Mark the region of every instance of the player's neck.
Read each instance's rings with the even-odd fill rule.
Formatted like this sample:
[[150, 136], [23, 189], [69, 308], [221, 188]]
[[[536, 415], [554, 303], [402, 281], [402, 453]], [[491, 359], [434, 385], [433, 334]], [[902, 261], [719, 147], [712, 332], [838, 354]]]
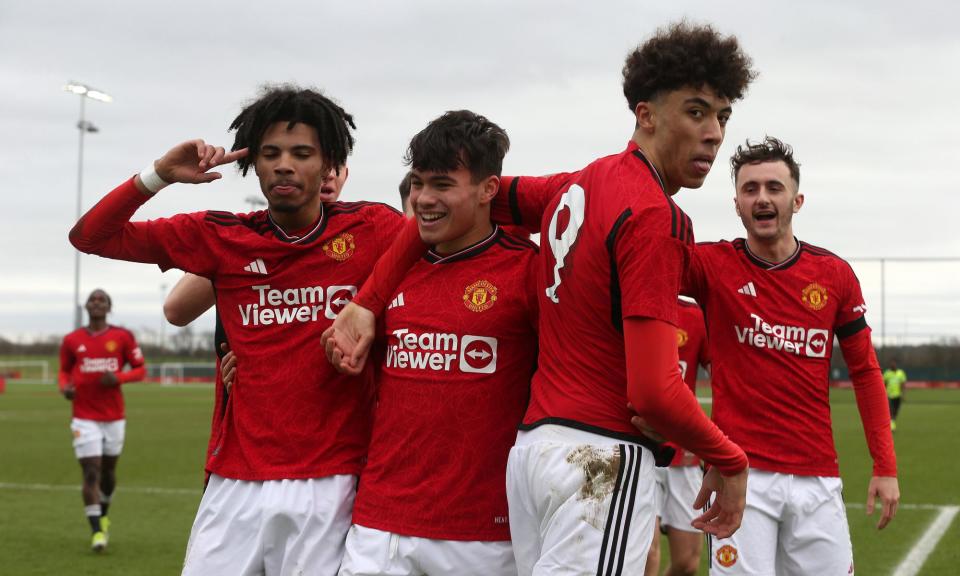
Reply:
[[91, 318], [88, 324], [87, 329], [91, 332], [99, 332], [105, 329], [107, 326], [106, 318]]
[[289, 235], [294, 236], [298, 236], [300, 232], [311, 227], [315, 224], [322, 214], [322, 205], [318, 202], [316, 206], [308, 208], [305, 207], [295, 212], [285, 212], [271, 209], [269, 212], [273, 222]]
[[747, 240], [747, 244], [751, 253], [760, 258], [773, 264], [778, 264], [790, 258], [796, 251], [798, 246], [798, 242], [792, 232], [775, 239], [764, 239], [758, 238], [748, 235]]
[[644, 133], [637, 127], [631, 139], [640, 149], [641, 153], [653, 167], [664, 186], [664, 191], [667, 195], [672, 196], [678, 192], [680, 187], [670, 182], [663, 170], [662, 164], [652, 143], [647, 140]]

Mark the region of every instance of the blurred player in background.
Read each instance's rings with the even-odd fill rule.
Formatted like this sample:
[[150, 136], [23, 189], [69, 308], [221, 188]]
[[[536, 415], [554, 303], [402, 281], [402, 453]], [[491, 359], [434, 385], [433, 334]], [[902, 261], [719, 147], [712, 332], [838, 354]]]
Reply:
[[65, 336], [60, 349], [59, 385], [62, 393], [73, 405], [73, 418], [71, 422], [74, 450], [82, 469], [83, 479], [82, 495], [86, 515], [92, 530], [92, 549], [99, 552], [107, 546], [110, 522], [107, 515], [116, 484], [116, 466], [124, 444], [125, 430], [124, 400], [120, 388], [121, 384], [143, 380], [146, 372], [143, 355], [132, 333], [123, 328], [107, 324], [107, 316], [111, 309], [111, 299], [105, 291], [97, 289], [90, 294], [85, 305], [89, 320], [88, 325]]
[[[645, 574], [651, 576], [658, 574], [660, 563], [660, 536], [662, 531], [667, 534], [670, 550], [670, 564], [664, 576], [692, 576], [698, 571], [704, 534], [691, 525], [697, 514], [693, 505], [703, 479], [700, 459], [693, 453], [675, 445], [676, 453], [670, 466], [657, 468], [658, 497], [657, 502], [659, 511], [651, 551], [648, 556]], [[678, 302], [677, 342], [681, 377], [695, 395], [699, 365], [709, 370], [708, 340], [702, 311], [696, 303], [682, 298]]]
[[[318, 194], [332, 167], [343, 166], [354, 145], [352, 116], [317, 91], [287, 85], [265, 89], [257, 100], [245, 107], [230, 126], [237, 131], [232, 153], [198, 140], [180, 143], [138, 175], [113, 190], [78, 222], [69, 236], [78, 249], [107, 257], [159, 264], [162, 269], [176, 267], [211, 280], [216, 288], [216, 303], [230, 348], [245, 361], [230, 393], [207, 468], [211, 475], [192, 530], [183, 572], [187, 574], [335, 574], [340, 563], [354, 499], [357, 476], [365, 458], [373, 393], [371, 373], [352, 378], [337, 373], [316, 351], [317, 338], [350, 299], [403, 223], [402, 215], [386, 205], [364, 202], [323, 204]], [[142, 222], [129, 222], [136, 210], [169, 182], [204, 184], [222, 176], [211, 169], [237, 160], [242, 174], [254, 167], [269, 209], [246, 214], [207, 211]]]
[[896, 420], [900, 407], [904, 389], [907, 381], [907, 376], [904, 370], [898, 368], [896, 361], [890, 361], [888, 369], [882, 374], [889, 403], [890, 421], [890, 427], [893, 432], [897, 430]]
[[791, 219], [803, 206], [804, 196], [799, 193], [799, 167], [789, 146], [769, 136], [764, 141], [740, 146], [731, 160], [735, 188], [735, 208], [747, 233], [747, 239], [697, 244], [683, 292], [694, 297], [703, 307], [710, 336], [713, 399], [712, 416], [717, 425], [747, 452], [751, 469], [742, 529], [730, 538], [711, 540], [711, 574], [789, 575], [853, 573], [853, 557], [831, 424], [828, 381], [833, 339], [836, 335], [849, 370], [874, 467], [868, 489], [867, 512], [872, 513], [876, 497], [883, 503], [878, 528], [883, 528], [894, 516], [899, 499], [896, 463], [881, 375], [864, 315], [866, 310], [858, 281], [848, 263], [828, 251], [795, 239]]
[[[633, 428], [628, 401], [662, 433], [714, 464], [697, 499], [703, 503], [712, 490], [719, 495], [711, 509], [696, 520], [699, 528], [727, 537], [739, 528], [746, 487], [747, 456], [707, 418], [679, 376], [676, 336], [678, 290], [693, 244], [692, 224], [670, 197], [682, 188], [700, 188], [722, 142], [733, 101], [740, 99], [754, 75], [735, 37], [723, 37], [710, 27], [680, 23], [661, 30], [627, 57], [623, 72], [625, 93], [632, 116], [632, 136], [624, 151], [597, 160], [579, 172], [540, 178], [504, 178], [492, 209], [494, 221], [526, 226], [532, 232], [543, 232], [538, 279], [540, 310], [540, 356], [531, 389], [531, 401], [507, 467], [511, 533], [520, 574], [585, 573], [619, 574], [644, 566], [655, 521], [653, 463], [661, 448]], [[373, 335], [371, 312], [382, 310], [396, 286], [396, 267], [389, 260], [422, 251], [422, 246], [397, 244], [384, 256], [355, 305], [324, 335], [328, 355], [335, 364], [355, 365], [365, 354]]]
[[341, 576], [447, 574], [486, 576], [517, 574], [511, 543], [505, 483], [507, 457], [528, 400], [530, 379], [536, 363], [537, 306], [534, 244], [510, 236], [490, 222], [490, 203], [497, 191], [502, 161], [510, 143], [504, 130], [483, 116], [464, 110], [445, 113], [412, 138], [406, 158], [411, 167], [409, 204], [416, 217], [421, 237], [432, 249], [407, 272], [384, 315], [381, 334], [385, 349], [378, 349], [377, 399], [368, 459], [361, 475]]

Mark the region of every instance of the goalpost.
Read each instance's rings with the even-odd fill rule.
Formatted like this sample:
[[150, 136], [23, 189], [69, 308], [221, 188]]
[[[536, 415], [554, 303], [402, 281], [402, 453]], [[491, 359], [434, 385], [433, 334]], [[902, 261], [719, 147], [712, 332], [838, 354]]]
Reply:
[[4, 361], [0, 362], [0, 376], [10, 380], [15, 380], [26, 383], [37, 383], [44, 384], [52, 382], [50, 375], [50, 362], [47, 360], [17, 360], [15, 361]]
[[186, 382], [211, 382], [216, 380], [216, 363], [212, 362], [164, 362], [159, 365], [160, 373], [160, 384], [166, 386], [185, 383]]

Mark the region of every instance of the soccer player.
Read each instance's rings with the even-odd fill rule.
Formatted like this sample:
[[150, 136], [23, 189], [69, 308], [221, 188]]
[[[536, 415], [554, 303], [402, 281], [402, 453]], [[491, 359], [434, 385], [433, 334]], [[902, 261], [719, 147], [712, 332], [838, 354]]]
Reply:
[[[283, 86], [269, 88], [242, 110], [230, 127], [237, 131], [232, 153], [196, 139], [177, 145], [140, 174], [124, 182], [89, 211], [71, 231], [71, 240], [78, 249], [107, 257], [159, 264], [162, 269], [176, 267], [211, 280], [216, 288], [216, 303], [230, 347], [244, 360], [243, 372], [228, 398], [207, 468], [211, 474], [188, 544], [183, 574], [336, 574], [351, 516], [357, 475], [365, 458], [373, 389], [368, 373], [355, 378], [339, 375], [315, 350], [316, 339], [352, 296], [402, 223], [402, 216], [388, 206], [364, 202], [323, 204], [319, 197], [322, 180], [334, 166], [342, 166], [353, 147], [352, 117], [329, 98], [313, 90]], [[213, 168], [236, 160], [243, 175], [253, 166], [268, 204], [267, 210], [244, 214], [208, 211], [143, 222], [129, 222], [134, 212], [169, 182], [205, 184], [221, 177]]]
[[[192, 322], [215, 304], [215, 293], [211, 281], [204, 277], [186, 272], [166, 297], [163, 307], [164, 315], [169, 322], [177, 326], [185, 326]], [[226, 410], [227, 394], [232, 383], [232, 378], [226, 379], [222, 378], [221, 363], [234, 358], [230, 365], [235, 367], [235, 357], [229, 347], [220, 317], [216, 317], [214, 347], [216, 354], [215, 400], [211, 423], [211, 433], [208, 444], [207, 458], [210, 458], [216, 445], [217, 435], [221, 420]], [[329, 171], [322, 181], [318, 199], [324, 203], [337, 202], [349, 173], [348, 168], [345, 164]]]
[[881, 375], [864, 315], [865, 307], [858, 280], [847, 262], [827, 251], [795, 239], [791, 220], [805, 202], [799, 190], [799, 167], [789, 146], [769, 136], [763, 141], [739, 146], [731, 161], [735, 189], [735, 208], [746, 231], [746, 239], [697, 244], [684, 289], [704, 307], [712, 360], [713, 420], [748, 453], [751, 470], [742, 528], [733, 537], [711, 540], [711, 574], [853, 574], [853, 558], [831, 425], [828, 378], [833, 339], [837, 337], [850, 374], [874, 467], [867, 498], [867, 512], [872, 514], [877, 497], [883, 505], [877, 528], [883, 528], [894, 516], [899, 498], [896, 465]]
[[[665, 530], [670, 548], [670, 564], [664, 576], [695, 575], [699, 567], [703, 533], [691, 527], [696, 515], [693, 506], [703, 478], [699, 458], [693, 453], [678, 446], [674, 457], [669, 467], [657, 469], [657, 501], [659, 513], [645, 573], [649, 576], [654, 576], [659, 572], [660, 558], [660, 531]], [[702, 311], [696, 303], [681, 298], [678, 302], [677, 342], [681, 377], [695, 395], [696, 389], [698, 365], [709, 369], [708, 341]]]
[[504, 130], [484, 117], [463, 109], [437, 117], [412, 139], [405, 159], [411, 167], [409, 204], [415, 215], [421, 239], [432, 248], [410, 270], [394, 294], [380, 330], [384, 342], [377, 379], [377, 399], [367, 463], [361, 475], [341, 576], [450, 574], [488, 576], [516, 574], [509, 525], [505, 482], [507, 458], [525, 409], [536, 358], [537, 301], [534, 272], [536, 246], [512, 237], [490, 222], [490, 201], [496, 195], [503, 158], [510, 143]]
[[123, 396], [120, 389], [121, 384], [143, 380], [146, 372], [143, 356], [133, 334], [127, 330], [107, 323], [107, 316], [111, 309], [111, 298], [105, 291], [98, 289], [90, 293], [85, 305], [89, 319], [88, 325], [65, 336], [60, 349], [59, 385], [62, 393], [73, 405], [71, 426], [74, 450], [82, 470], [83, 479], [82, 496], [92, 533], [92, 550], [99, 552], [107, 547], [109, 533], [108, 511], [116, 485], [116, 467], [123, 447], [125, 435], [125, 420]]
[[907, 377], [904, 371], [898, 368], [896, 361], [891, 361], [888, 368], [883, 374], [884, 383], [889, 403], [890, 421], [890, 427], [893, 432], [897, 430], [896, 419], [900, 408], [903, 392], [907, 381]]
[[[540, 311], [538, 367], [532, 382], [530, 403], [509, 459], [507, 475], [511, 533], [520, 574], [546, 574], [566, 571], [617, 574], [643, 566], [653, 533], [653, 456], [660, 448], [632, 427], [628, 401], [663, 434], [712, 463], [697, 502], [703, 504], [712, 489], [719, 493], [713, 507], [695, 521], [698, 528], [727, 537], [739, 527], [746, 484], [747, 457], [710, 422], [680, 378], [676, 343], [677, 295], [693, 242], [691, 222], [670, 198], [681, 188], [701, 187], [720, 146], [733, 101], [740, 99], [754, 74], [735, 37], [723, 37], [709, 27], [681, 23], [662, 30], [628, 56], [624, 69], [624, 90], [632, 116], [633, 135], [624, 151], [598, 160], [578, 172], [542, 178], [504, 178], [492, 210], [494, 221], [524, 225], [543, 236], [538, 278]], [[328, 357], [335, 363], [354, 368], [365, 356], [372, 335], [371, 316], [387, 302], [396, 271], [387, 258], [407, 255], [412, 246], [393, 246], [381, 261], [358, 302], [324, 337]]]

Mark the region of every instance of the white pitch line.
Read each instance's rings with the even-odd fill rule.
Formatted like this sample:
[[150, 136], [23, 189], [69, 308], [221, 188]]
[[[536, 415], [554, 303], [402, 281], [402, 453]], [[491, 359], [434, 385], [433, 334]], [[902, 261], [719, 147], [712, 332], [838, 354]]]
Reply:
[[927, 559], [950, 526], [960, 510], [960, 506], [943, 506], [937, 516], [901, 563], [897, 566], [892, 576], [916, 576], [919, 572]]
[[[122, 486], [118, 489], [122, 492], [136, 493], [155, 494], [183, 495], [198, 496], [202, 494], [202, 490], [196, 489], [184, 489], [153, 487]], [[0, 489], [15, 490], [40, 491], [80, 491], [81, 485], [28, 484], [12, 483], [0, 483]]]

